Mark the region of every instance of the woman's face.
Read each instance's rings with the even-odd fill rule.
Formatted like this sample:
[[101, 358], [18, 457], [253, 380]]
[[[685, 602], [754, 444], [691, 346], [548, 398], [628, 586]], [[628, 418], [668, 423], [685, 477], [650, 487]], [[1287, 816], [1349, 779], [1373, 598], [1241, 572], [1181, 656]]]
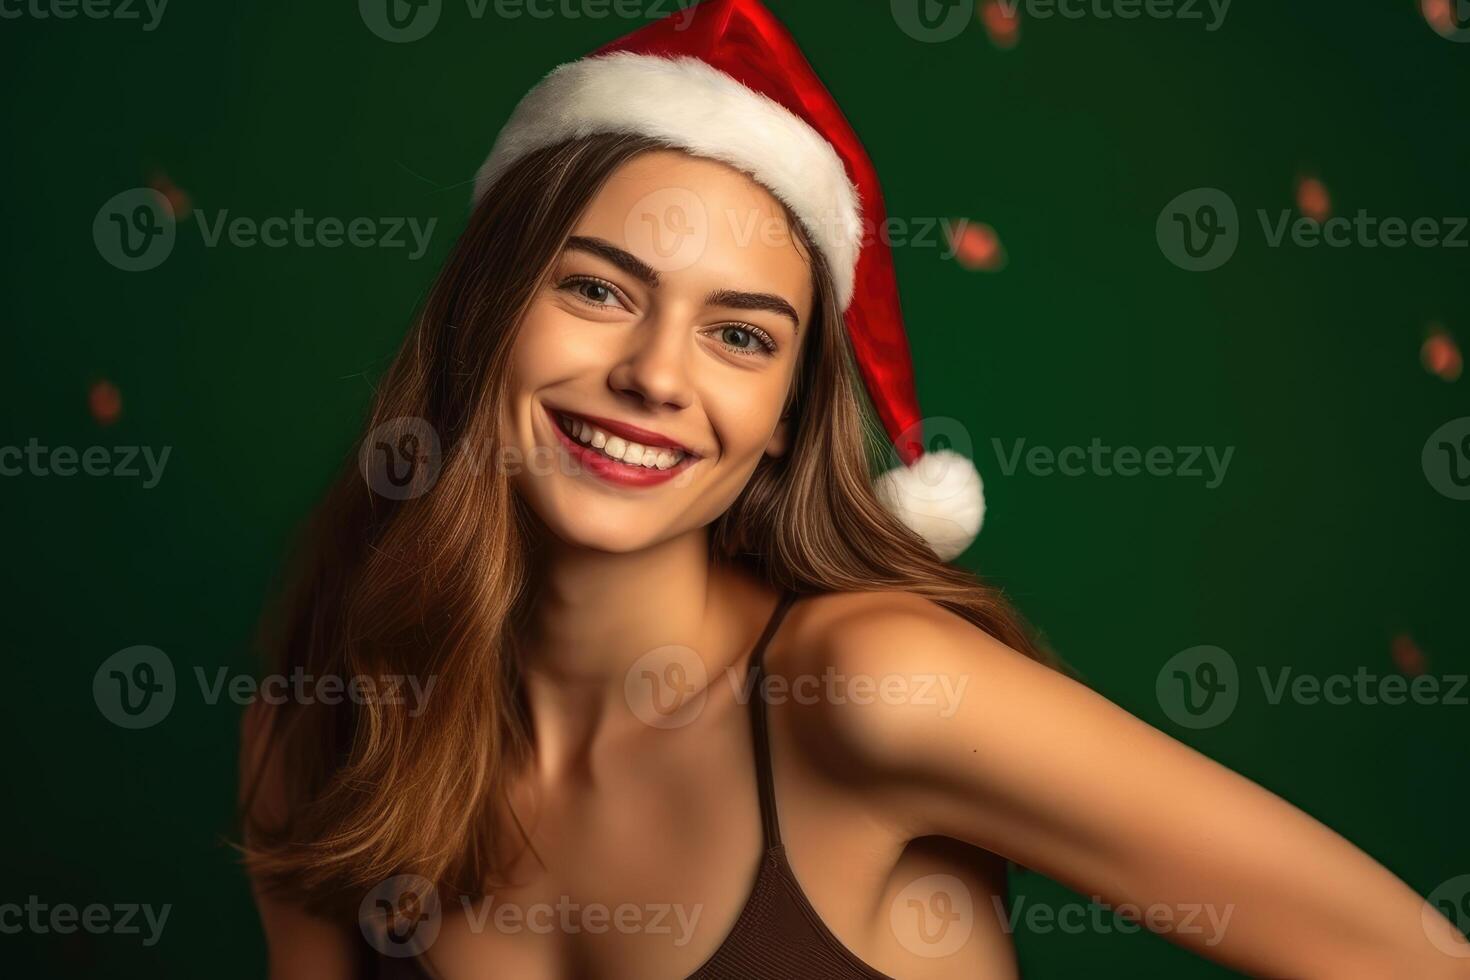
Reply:
[[566, 542], [618, 553], [642, 549], [712, 522], [734, 502], [763, 456], [785, 453], [791, 429], [782, 419], [813, 305], [810, 263], [776, 199], [745, 174], [723, 164], [662, 149], [637, 156], [617, 169], [583, 214], [521, 325], [513, 354], [503, 431], [511, 483], [550, 530]]

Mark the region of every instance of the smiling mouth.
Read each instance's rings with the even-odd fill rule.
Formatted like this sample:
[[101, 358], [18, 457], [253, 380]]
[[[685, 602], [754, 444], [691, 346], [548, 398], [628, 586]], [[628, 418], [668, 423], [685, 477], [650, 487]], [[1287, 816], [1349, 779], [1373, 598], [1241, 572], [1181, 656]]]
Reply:
[[584, 419], [559, 410], [547, 409], [561, 432], [587, 450], [615, 463], [634, 468], [665, 472], [679, 468], [685, 461], [698, 458], [686, 450], [665, 446], [649, 446], [611, 433]]

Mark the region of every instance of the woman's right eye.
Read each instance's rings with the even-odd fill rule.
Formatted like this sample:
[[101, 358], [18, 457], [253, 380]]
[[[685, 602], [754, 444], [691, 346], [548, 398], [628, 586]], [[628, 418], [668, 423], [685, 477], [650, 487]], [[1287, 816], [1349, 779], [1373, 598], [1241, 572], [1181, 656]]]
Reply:
[[[569, 292], [586, 305], [604, 309], [623, 308], [616, 288], [605, 281], [589, 277], [579, 276], [564, 280], [558, 288]], [[618, 306], [609, 306], [608, 299], [616, 302]]]

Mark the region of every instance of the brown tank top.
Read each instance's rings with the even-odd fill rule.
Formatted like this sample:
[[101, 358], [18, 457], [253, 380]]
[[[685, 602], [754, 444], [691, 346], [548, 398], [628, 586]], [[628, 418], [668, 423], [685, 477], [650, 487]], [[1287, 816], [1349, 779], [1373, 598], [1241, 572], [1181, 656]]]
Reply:
[[[750, 654], [750, 669], [754, 678], [750, 708], [763, 834], [764, 856], [753, 887], [735, 924], [717, 950], [686, 980], [894, 980], [863, 962], [832, 934], [804, 894], [787, 859], [779, 831], [770, 756], [763, 682], [765, 649], [797, 596], [789, 591], [782, 596]], [[387, 957], [364, 942], [362, 980], [434, 980], [416, 958]]]

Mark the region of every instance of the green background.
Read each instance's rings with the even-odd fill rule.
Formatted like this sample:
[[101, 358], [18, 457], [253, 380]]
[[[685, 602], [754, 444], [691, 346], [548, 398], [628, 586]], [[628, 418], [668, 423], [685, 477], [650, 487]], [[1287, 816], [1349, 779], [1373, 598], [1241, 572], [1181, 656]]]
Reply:
[[[1297, 174], [1320, 173], [1339, 213], [1411, 218], [1470, 215], [1470, 131], [1465, 114], [1470, 48], [1435, 35], [1410, 0], [1358, 5], [1238, 1], [1214, 33], [1195, 20], [1023, 19], [1021, 44], [998, 51], [977, 21], [952, 41], [925, 43], [900, 30], [887, 2], [772, 1], [867, 143], [895, 217], [972, 217], [998, 229], [1010, 259], [1001, 273], [966, 272], [932, 241], [895, 250], [925, 413], [961, 420], [988, 487], [987, 529], [963, 561], [1000, 583], [1094, 687], [1130, 711], [1280, 794], [1354, 841], [1422, 894], [1469, 869], [1466, 706], [1267, 704], [1255, 668], [1317, 674], [1392, 671], [1391, 636], [1411, 632], [1437, 674], [1465, 674], [1470, 506], [1435, 492], [1419, 463], [1428, 433], [1470, 410], [1465, 380], [1448, 385], [1420, 367], [1417, 346], [1434, 318], [1470, 337], [1467, 249], [1267, 247], [1254, 211], [1290, 208]], [[232, 819], [237, 704], [204, 702], [192, 670], [253, 672], [250, 633], [289, 536], [353, 446], [372, 387], [464, 220], [470, 178], [517, 99], [543, 72], [641, 24], [622, 18], [471, 18], [463, 0], [448, 0], [436, 30], [417, 43], [389, 44], [366, 29], [355, 4], [172, 0], [154, 32], [120, 20], [0, 19], [4, 92], [5, 344], [1, 445], [172, 447], [163, 478], [4, 476], [7, 703], [1, 901], [172, 904], [162, 942], [145, 949], [137, 936], [0, 935], [4, 972], [16, 976], [262, 976], [264, 949], [244, 879], [220, 842]], [[103, 261], [90, 230], [99, 207], [162, 168], [210, 215], [438, 218], [429, 253], [414, 262], [403, 248], [207, 248], [192, 218], [161, 267], [128, 274]], [[1094, 436], [1111, 445], [1236, 447], [1224, 484], [1208, 491], [1198, 478], [1004, 475], [991, 442], [1085, 446]], [[1231, 976], [1153, 935], [1021, 931], [1016, 940], [1026, 975]], [[92, 674], [110, 653], [138, 643], [166, 650], [180, 676], [179, 700], [164, 723], [136, 732], [110, 725], [91, 699]], [[1228, 649], [1246, 678], [1238, 709], [1224, 724], [1196, 732], [1174, 724], [1155, 697], [1155, 676], [1173, 653], [1202, 643]], [[1175, 195], [1202, 185], [1229, 192], [1242, 213], [1240, 250], [1217, 272], [1185, 273], [1163, 258], [1154, 221]], [[101, 377], [122, 390], [122, 419], [105, 429], [88, 416], [87, 387]], [[1015, 890], [1033, 904], [1077, 900], [1039, 875], [1018, 873]]]

